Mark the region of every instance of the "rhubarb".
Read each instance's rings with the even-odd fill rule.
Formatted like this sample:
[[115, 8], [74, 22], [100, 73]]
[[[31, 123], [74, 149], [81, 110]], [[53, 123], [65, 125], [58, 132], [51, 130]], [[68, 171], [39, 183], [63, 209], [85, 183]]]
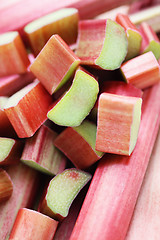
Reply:
[[124, 78], [127, 83], [130, 83], [139, 88], [143, 89], [151, 86], [159, 82], [160, 80], [160, 68], [159, 64], [156, 59], [153, 53], [152, 52], [148, 52], [146, 53], [141, 55], [128, 61], [123, 64], [122, 64], [121, 68], [120, 68]]
[[23, 239], [42, 240], [52, 240], [54, 236], [58, 223], [58, 222], [36, 211], [31, 210], [26, 208], [23, 208], [19, 210], [14, 224], [10, 235], [9, 240]]
[[76, 169], [67, 169], [60, 174], [54, 177], [50, 182], [47, 191], [46, 195], [40, 207], [40, 211], [45, 214], [55, 219], [60, 220], [64, 219], [68, 214], [69, 209], [74, 199], [79, 192], [87, 183], [90, 180], [91, 176], [90, 174]]
[[37, 172], [30, 168], [20, 163], [13, 166], [10, 166], [7, 172], [12, 180], [13, 184], [13, 191], [12, 195], [8, 201], [0, 204], [0, 230], [1, 228], [0, 235], [0, 239], [3, 240], [7, 240], [15, 220], [17, 214], [19, 209], [23, 207], [31, 207], [33, 203], [34, 198], [37, 191], [37, 182], [39, 178], [38, 177]]
[[44, 173], [51, 175], [55, 175], [61, 172], [65, 169], [66, 162], [66, 158], [58, 149], [57, 150], [53, 144], [53, 142], [57, 136], [57, 134], [46, 126], [42, 125], [39, 130], [35, 133], [35, 135], [26, 140], [25, 146], [21, 157], [21, 161], [29, 166], [34, 168]]
[[102, 157], [103, 153], [95, 150], [96, 134], [97, 127], [94, 123], [87, 121], [89, 120], [84, 120], [80, 126], [72, 128], [67, 128], [61, 133], [58, 136], [54, 141], [54, 145], [64, 153], [72, 162], [77, 168], [84, 169], [92, 165], [93, 164]]
[[31, 83], [10, 97], [6, 104], [4, 109], [18, 136], [21, 138], [29, 137], [33, 135], [36, 131], [43, 123], [47, 118], [47, 113], [52, 102], [52, 99], [50, 95], [38, 81], [34, 81], [36, 82]]
[[80, 21], [79, 25], [78, 42], [78, 46], [76, 52], [77, 56], [81, 59], [82, 64], [89, 65], [94, 65], [103, 69], [113, 70], [119, 68], [121, 64], [125, 58], [127, 53], [127, 44], [128, 46], [127, 38], [125, 33], [124, 28], [115, 22], [109, 19], [105, 20], [101, 19], [99, 20], [88, 20]]
[[99, 92], [98, 82], [92, 76], [87, 73], [81, 68], [80, 68], [76, 71], [75, 76], [72, 85], [68, 91], [54, 107], [49, 111], [47, 115], [50, 120], [59, 125], [66, 126], [79, 126], [81, 123], [89, 113], [91, 109], [92, 109], [97, 98], [98, 90]]
[[96, 240], [100, 238], [102, 240], [124, 240], [126, 235], [140, 189], [148, 163], [159, 127], [160, 121], [160, 104], [159, 100], [160, 88], [160, 84], [146, 90], [145, 91], [143, 97], [142, 117], [137, 144], [131, 156], [125, 156], [106, 154], [100, 162], [94, 175], [82, 207], [71, 236], [70, 240]]
[[116, 17], [116, 22], [120, 24], [125, 30], [127, 35], [128, 43], [128, 50], [126, 58], [126, 60], [128, 60], [136, 56], [140, 53], [140, 49], [141, 45], [142, 37], [139, 31], [135, 25], [133, 24], [128, 16], [123, 14], [118, 14]]
[[30, 62], [29, 61], [28, 56], [23, 43], [20, 36], [18, 32], [6, 32], [8, 33], [1, 34], [0, 37], [0, 77], [8, 75], [17, 74], [23, 73], [27, 71], [27, 68]]
[[35, 55], [37, 55], [41, 50], [49, 39], [53, 34], [57, 34], [69, 45], [75, 43], [76, 41], [78, 29], [78, 22], [79, 18], [78, 14], [78, 10], [73, 8], [64, 8], [39, 18], [25, 26], [24, 31], [27, 37], [30, 47]]
[[151, 51], [153, 52], [157, 60], [160, 58], [160, 42], [158, 37], [154, 31], [153, 31], [152, 27], [145, 22], [143, 22], [140, 26], [140, 30], [143, 37], [143, 39], [141, 47], [141, 52], [143, 53]]
[[30, 69], [38, 79], [44, 86], [50, 94], [52, 94], [62, 86], [69, 79], [76, 69], [80, 62], [78, 58], [61, 38], [57, 35], [53, 35], [36, 58], [34, 62], [31, 64]]
[[98, 111], [98, 124], [97, 129], [96, 146], [96, 150], [110, 153], [126, 155], [130, 155], [135, 147], [138, 135], [139, 128], [141, 117], [141, 108], [142, 100], [141, 98], [124, 96], [116, 95], [117, 94], [102, 93], [99, 98]]
[[13, 185], [11, 180], [9, 176], [6, 171], [0, 168], [0, 203], [7, 200], [11, 197], [13, 190]]

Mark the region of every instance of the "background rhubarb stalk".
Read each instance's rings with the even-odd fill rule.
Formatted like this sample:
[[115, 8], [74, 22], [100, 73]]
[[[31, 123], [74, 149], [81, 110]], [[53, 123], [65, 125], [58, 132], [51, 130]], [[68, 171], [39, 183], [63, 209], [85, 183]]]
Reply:
[[83, 205], [82, 206], [78, 219], [73, 230], [70, 240], [83, 240], [81, 239], [90, 240], [97, 240], [101, 237], [101, 240], [124, 240], [126, 235], [140, 189], [148, 163], [150, 156], [158, 130], [160, 122], [160, 105], [159, 100], [160, 88], [160, 84], [145, 91], [143, 98], [144, 100], [142, 110], [142, 119], [139, 132], [139, 135], [135, 149], [130, 157], [117, 155], [112, 155], [106, 154], [100, 162], [96, 170], [88, 192]]

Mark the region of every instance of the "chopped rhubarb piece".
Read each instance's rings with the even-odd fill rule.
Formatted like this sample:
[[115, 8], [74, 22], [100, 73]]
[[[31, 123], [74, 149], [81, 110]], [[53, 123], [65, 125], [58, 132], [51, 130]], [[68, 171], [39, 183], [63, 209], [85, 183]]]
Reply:
[[72, 128], [67, 128], [61, 133], [58, 136], [54, 141], [54, 145], [64, 153], [72, 162], [77, 168], [84, 169], [90, 166], [102, 157], [103, 153], [95, 150], [96, 134], [97, 128], [95, 124], [88, 121], [89, 120], [84, 120], [80, 126]]
[[53, 92], [60, 88], [71, 76], [74, 72], [78, 65], [79, 65], [80, 61], [76, 55], [72, 51], [64, 41], [57, 35], [53, 35], [36, 58], [34, 62], [31, 64], [30, 69], [44, 86], [50, 94], [53, 94]]
[[158, 137], [156, 143], [153, 150], [147, 170], [138, 198], [132, 219], [130, 225], [126, 238], [126, 240], [140, 240], [142, 239], [149, 240], [151, 239], [158, 240], [160, 235], [160, 231], [159, 227], [160, 217], [159, 213], [160, 209], [159, 201], [160, 197], [160, 185], [159, 187], [160, 175], [159, 176], [160, 166], [159, 156], [160, 146], [160, 134], [159, 132]]
[[18, 136], [21, 138], [29, 137], [33, 135], [36, 131], [43, 123], [47, 118], [47, 113], [50, 106], [52, 102], [52, 99], [50, 95], [38, 81], [34, 81], [36, 82], [31, 83], [10, 97], [4, 109]]
[[157, 60], [160, 58], [160, 42], [158, 37], [150, 25], [149, 25], [145, 22], [143, 22], [140, 26], [140, 30], [143, 37], [141, 48], [141, 52], [143, 53], [151, 51], [153, 52]]
[[21, 208], [18, 213], [14, 224], [10, 235], [9, 240], [18, 240], [23, 239], [30, 240], [28, 239], [37, 240], [52, 240], [53, 238], [58, 225], [58, 222], [51, 218], [36, 211], [25, 208]]
[[29, 42], [30, 47], [35, 55], [37, 55], [41, 50], [49, 39], [53, 34], [57, 34], [69, 45], [75, 43], [76, 41], [78, 29], [78, 22], [79, 18], [78, 14], [78, 10], [73, 8], [64, 8], [39, 18], [25, 26], [24, 30], [26, 35]]
[[33, 202], [35, 194], [37, 193], [37, 182], [39, 179], [36, 171], [21, 163], [8, 167], [10, 168], [7, 171], [7, 172], [12, 180], [13, 184], [13, 191], [12, 195], [9, 200], [0, 204], [0, 230], [1, 228], [0, 235], [0, 239], [3, 240], [7, 240], [15, 220], [17, 214], [19, 209], [25, 207], [32, 207]]
[[3, 77], [4, 78], [0, 78], [0, 96], [10, 96], [12, 95], [18, 91], [22, 88], [31, 83], [35, 78], [33, 74], [29, 72], [23, 74], [17, 75], [19, 74]]
[[7, 200], [11, 197], [13, 190], [13, 185], [11, 180], [9, 176], [6, 171], [0, 168], [0, 203]]
[[69, 209], [74, 199], [79, 192], [87, 183], [91, 178], [91, 174], [75, 169], [67, 169], [60, 174], [54, 177], [50, 182], [47, 191], [46, 195], [40, 207], [40, 211], [45, 214], [56, 219], [61, 220], [65, 218], [68, 214]]
[[70, 240], [95, 240], [99, 239], [104, 240], [108, 239], [111, 240], [124, 240], [125, 238], [134, 209], [145, 173], [159, 127], [160, 121], [160, 103], [159, 99], [160, 91], [160, 84], [146, 90], [145, 91], [143, 96], [142, 117], [137, 145], [131, 156], [127, 156], [106, 154], [100, 162], [94, 175], [79, 215], [71, 236]]
[[141, 98], [124, 96], [116, 95], [117, 94], [102, 93], [99, 98], [98, 113], [98, 124], [97, 129], [96, 146], [96, 150], [110, 153], [126, 155], [130, 155], [135, 147], [138, 135], [139, 128], [141, 117], [141, 108], [142, 100]]
[[128, 16], [123, 14], [119, 14], [116, 16], [116, 20], [125, 30], [127, 35], [128, 43], [128, 50], [126, 58], [126, 60], [130, 59], [136, 56], [140, 53], [140, 49], [141, 45], [142, 37], [139, 31], [135, 25], [133, 24]]
[[27, 71], [27, 68], [30, 62], [29, 61], [28, 56], [23, 43], [20, 36], [18, 32], [14, 31], [16, 32], [8, 32], [0, 35], [0, 77], [8, 75], [15, 74], [23, 73]]
[[55, 175], [61, 172], [65, 169], [66, 162], [66, 158], [64, 156], [53, 144], [53, 142], [57, 136], [57, 135], [58, 134], [51, 130], [47, 127], [43, 125], [42, 125], [39, 130], [35, 133], [35, 135], [30, 138], [26, 140], [25, 146], [21, 157], [21, 161], [26, 164], [38, 170], [47, 174], [54, 175]]
[[132, 84], [138, 88], [143, 89], [151, 86], [159, 82], [160, 80], [160, 68], [159, 64], [156, 59], [153, 53], [152, 52], [148, 52], [144, 54], [143, 54], [128, 61], [123, 64], [122, 64], [121, 68], [120, 68], [124, 78], [127, 83], [131, 83]]
[[91, 109], [92, 109], [97, 98], [97, 96], [99, 89], [98, 82], [92, 76], [87, 73], [81, 68], [80, 68], [76, 71], [75, 76], [72, 85], [68, 91], [54, 107], [49, 111], [47, 115], [50, 120], [59, 125], [68, 126], [79, 126], [81, 123], [89, 113]]
[[20, 159], [22, 153], [23, 147], [23, 143], [20, 141], [9, 138], [0, 137], [0, 165], [5, 165], [18, 163]]
[[109, 19], [105, 20], [105, 19], [97, 19], [95, 20], [88, 20], [80, 21], [79, 26], [78, 42], [78, 46], [76, 52], [77, 56], [81, 59], [82, 64], [89, 65], [95, 65], [103, 69], [113, 70], [119, 68], [125, 57], [127, 53], [127, 39], [124, 28], [115, 22]]

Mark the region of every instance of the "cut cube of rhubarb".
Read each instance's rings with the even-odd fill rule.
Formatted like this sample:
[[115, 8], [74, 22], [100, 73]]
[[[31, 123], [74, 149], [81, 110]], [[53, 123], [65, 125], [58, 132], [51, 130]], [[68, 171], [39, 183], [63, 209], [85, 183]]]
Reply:
[[35, 196], [37, 192], [37, 183], [39, 179], [36, 171], [21, 163], [8, 167], [10, 168], [7, 171], [7, 172], [12, 180], [13, 184], [13, 191], [12, 195], [9, 200], [0, 204], [0, 238], [2, 240], [7, 240], [9, 236], [17, 214], [19, 209], [25, 207], [32, 207], [33, 201]]
[[30, 240], [28, 239], [37, 240], [52, 240], [56, 231], [58, 224], [58, 222], [51, 218], [36, 211], [25, 208], [23, 208], [19, 210], [9, 238], [9, 240], [18, 240], [23, 239]]
[[21, 161], [29, 166], [34, 168], [44, 173], [51, 175], [55, 175], [61, 172], [65, 169], [66, 162], [66, 158], [65, 157], [53, 144], [53, 142], [57, 136], [57, 135], [58, 134], [51, 130], [47, 127], [43, 125], [42, 125], [39, 130], [35, 133], [35, 135], [30, 138], [26, 140], [25, 146], [21, 157]]
[[62, 86], [66, 83], [74, 72], [78, 65], [79, 65], [80, 61], [79, 59], [63, 40], [62, 40], [60, 36], [56, 35], [53, 35], [46, 44], [33, 63], [31, 64], [30, 69], [38, 79], [44, 86], [50, 94], [52, 94]]
[[61, 220], [65, 218], [68, 214], [69, 209], [74, 199], [79, 192], [87, 183], [91, 178], [91, 174], [75, 169], [67, 169], [60, 174], [54, 177], [50, 182], [47, 191], [46, 195], [40, 207], [40, 211], [45, 214], [56, 219]]
[[23, 147], [23, 143], [20, 141], [9, 138], [0, 137], [0, 165], [5, 165], [18, 163], [20, 159], [22, 153]]
[[143, 53], [151, 51], [153, 52], [157, 60], [160, 58], [160, 42], [158, 37], [150, 25], [145, 22], [143, 22], [140, 26], [140, 30], [143, 37], [141, 48], [141, 53]]
[[73, 8], [63, 8], [65, 9], [61, 9], [37, 19], [25, 26], [24, 31], [28, 40], [30, 47], [35, 55], [37, 55], [41, 50], [49, 39], [53, 34], [57, 34], [69, 45], [75, 43], [76, 41], [78, 29], [78, 22], [79, 18], [78, 14], [78, 10]]
[[159, 187], [160, 175], [159, 176], [160, 166], [159, 156], [160, 146], [160, 132], [159, 132], [157, 140], [153, 150], [147, 170], [138, 198], [132, 219], [130, 225], [127, 235], [125, 239], [128, 240], [142, 240], [140, 239], [151, 240], [149, 239], [159, 240], [160, 232], [159, 226], [160, 218], [159, 211], [160, 213], [160, 207], [159, 203], [160, 195], [160, 185]]
[[141, 98], [124, 96], [116, 95], [117, 94], [102, 93], [99, 98], [98, 113], [98, 122], [96, 142], [96, 150], [110, 153], [126, 155], [130, 155], [135, 147], [138, 135], [139, 128], [141, 117], [141, 108], [142, 100]]
[[54, 107], [49, 111], [47, 115], [50, 120], [59, 125], [66, 126], [79, 126], [81, 123], [89, 113], [90, 111], [93, 107], [97, 98], [97, 93], [98, 95], [99, 89], [98, 82], [92, 76], [87, 73], [81, 68], [79, 68], [76, 72], [72, 85], [68, 91]]
[[142, 37], [139, 31], [135, 25], [133, 24], [128, 16], [123, 14], [118, 14], [116, 17], [116, 22], [120, 24], [125, 30], [127, 35], [128, 43], [128, 50], [126, 58], [126, 60], [128, 60], [136, 56], [140, 53], [140, 49], [141, 45]]
[[20, 74], [19, 74], [8, 76], [1, 78], [0, 79], [0, 96], [10, 96], [17, 92], [18, 91], [22, 88], [31, 83], [35, 79], [34, 75], [30, 72], [26, 72], [28, 73]]
[[106, 154], [100, 162], [96, 170], [91, 183], [77, 220], [74, 227], [70, 240], [95, 240], [99, 239], [104, 240], [125, 240], [126, 235], [138, 196], [144, 176], [152, 150], [159, 127], [160, 121], [160, 103], [159, 99], [160, 93], [160, 84], [146, 90], [145, 91], [143, 96], [142, 115], [142, 119], [137, 144], [133, 152], [130, 157], [120, 155]]
[[6, 171], [0, 168], [0, 203], [7, 200], [11, 197], [13, 190], [13, 185], [11, 180], [9, 176]]
[[43, 123], [47, 118], [47, 113], [52, 102], [52, 98], [49, 94], [44, 88], [38, 81], [34, 81], [36, 82], [31, 83], [10, 97], [4, 109], [17, 134], [20, 138], [23, 138], [32, 136], [36, 131]]
[[54, 145], [64, 153], [72, 162], [77, 168], [84, 169], [92, 165], [93, 164], [102, 157], [103, 153], [95, 150], [96, 134], [97, 128], [95, 124], [86, 120], [84, 120], [80, 126], [72, 128], [67, 128], [61, 133], [58, 136], [54, 141]]
[[95, 65], [103, 69], [113, 70], [119, 68], [121, 64], [125, 58], [127, 53], [127, 46], [128, 44], [126, 34], [124, 28], [115, 22], [109, 19], [106, 20], [100, 19], [96, 20], [90, 20], [80, 21], [79, 26], [78, 45], [76, 53], [81, 60], [82, 64], [89, 65]]
[[139, 88], [143, 89], [151, 86], [159, 82], [160, 80], [160, 68], [159, 64], [156, 59], [153, 53], [152, 52], [148, 52], [144, 54], [143, 54], [128, 61], [122, 64], [121, 68], [120, 68], [124, 78], [127, 83], [130, 83]]
[[18, 32], [14, 31], [16, 32], [8, 32], [0, 35], [0, 74], [1, 78], [3, 76], [15, 74], [23, 73], [27, 71], [27, 68], [30, 62], [29, 61], [28, 56], [23, 43], [20, 36]]

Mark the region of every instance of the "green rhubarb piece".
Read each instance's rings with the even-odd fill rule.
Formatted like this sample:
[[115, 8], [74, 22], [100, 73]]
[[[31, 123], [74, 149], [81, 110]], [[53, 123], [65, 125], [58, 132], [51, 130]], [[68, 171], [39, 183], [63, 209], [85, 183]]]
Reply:
[[96, 140], [97, 126], [93, 123], [87, 120], [84, 120], [81, 124], [80, 126], [74, 127], [74, 130], [82, 136], [88, 143], [99, 157], [102, 157], [104, 153], [99, 151], [96, 151], [95, 148]]
[[128, 52], [126, 57], [125, 60], [128, 60], [138, 55], [139, 54], [141, 45], [142, 37], [139, 32], [137, 32], [131, 29], [129, 29], [127, 30], [128, 46]]
[[122, 26], [121, 26], [115, 22], [109, 19], [107, 19], [106, 30], [106, 35], [100, 56], [99, 55], [98, 59], [94, 62], [102, 68], [104, 69], [113, 70], [119, 68], [125, 57], [127, 53], [127, 49], [128, 43], [125, 31]]
[[91, 76], [79, 68], [76, 72], [71, 88], [69, 90], [57, 104], [49, 111], [47, 115], [50, 120], [59, 125], [65, 126], [69, 126], [73, 127], [75, 126], [79, 126], [89, 113], [93, 107], [97, 98], [97, 93], [98, 95], [99, 89], [98, 82]]
[[143, 53], [145, 53], [151, 51], [152, 51], [158, 61], [160, 58], [160, 43], [153, 40], [154, 41], [151, 41], [144, 51]]
[[84, 187], [91, 178], [90, 174], [80, 170], [76, 169], [67, 169], [60, 174], [54, 177], [50, 182], [46, 196], [46, 199], [47, 205], [53, 214], [53, 215], [58, 217], [59, 215], [60, 219], [65, 217], [68, 215], [69, 209], [73, 201], [82, 188]]
[[4, 160], [6, 158], [7, 158], [11, 151], [15, 143], [15, 140], [13, 139], [0, 137], [0, 162]]

